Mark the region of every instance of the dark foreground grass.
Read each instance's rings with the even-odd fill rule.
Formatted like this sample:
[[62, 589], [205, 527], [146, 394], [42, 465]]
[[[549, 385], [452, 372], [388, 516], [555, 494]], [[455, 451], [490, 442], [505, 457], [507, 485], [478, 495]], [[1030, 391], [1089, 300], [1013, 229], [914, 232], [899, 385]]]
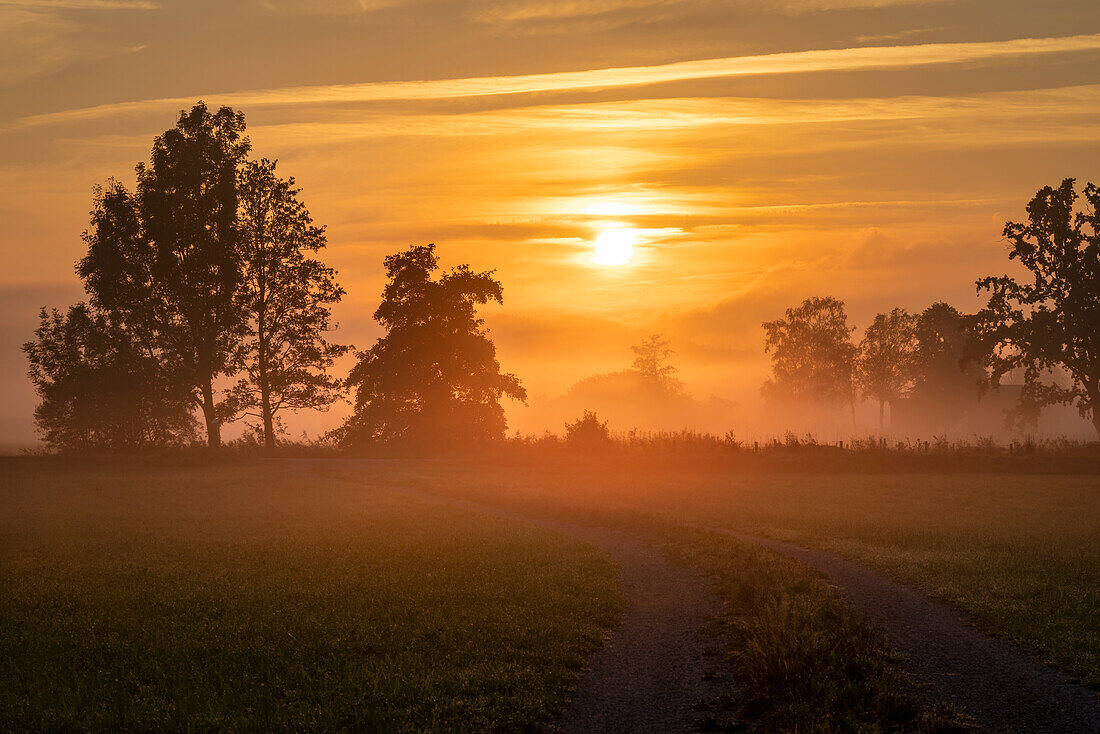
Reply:
[[68, 467], [42, 462], [11, 462], [0, 469], [0, 731], [518, 731], [540, 726], [561, 703], [580, 666], [616, 613], [615, 571], [609, 560], [590, 547], [538, 530], [378, 492], [329, 478], [294, 477], [273, 466], [164, 468]]
[[387, 469], [390, 479], [505, 497], [522, 497], [551, 506], [627, 510], [683, 524], [732, 529], [823, 549], [863, 563], [955, 606], [985, 632], [1010, 639], [1094, 689], [1100, 689], [1100, 626], [1096, 622], [1100, 601], [1100, 473], [991, 473], [986, 471], [920, 472], [869, 472], [834, 466], [828, 471], [803, 471], [800, 466], [752, 470], [723, 467], [663, 466], [652, 460], [648, 466], [564, 463], [546, 464], [450, 465], [442, 472], [438, 466], [408, 464]]

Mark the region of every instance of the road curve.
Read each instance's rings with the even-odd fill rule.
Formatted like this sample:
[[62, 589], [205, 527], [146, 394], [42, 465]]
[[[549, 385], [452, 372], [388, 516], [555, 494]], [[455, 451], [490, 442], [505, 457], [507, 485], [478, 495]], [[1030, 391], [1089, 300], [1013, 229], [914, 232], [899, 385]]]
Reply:
[[846, 561], [829, 553], [727, 529], [711, 529], [743, 542], [765, 547], [821, 571], [837, 588], [849, 605], [883, 631], [891, 647], [903, 656], [902, 669], [918, 685], [929, 703], [943, 701], [970, 715], [985, 731], [1035, 733], [1100, 732], [1100, 705], [1094, 692], [1067, 681], [1065, 676], [1035, 660], [1005, 640], [989, 637], [969, 625], [952, 608], [851, 561]]

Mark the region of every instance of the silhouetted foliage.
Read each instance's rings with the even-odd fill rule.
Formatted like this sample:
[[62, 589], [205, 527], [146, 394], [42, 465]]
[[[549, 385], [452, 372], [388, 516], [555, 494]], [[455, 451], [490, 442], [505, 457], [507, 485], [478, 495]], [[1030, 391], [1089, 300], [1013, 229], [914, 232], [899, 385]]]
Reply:
[[893, 308], [889, 314], [879, 313], [867, 329], [859, 345], [856, 366], [856, 377], [864, 397], [876, 400], [879, 407], [879, 427], [884, 425], [884, 406], [906, 396], [912, 385], [912, 368], [917, 345], [916, 334], [917, 317], [900, 308]]
[[568, 445], [578, 448], [587, 449], [599, 448], [610, 443], [611, 439], [607, 421], [601, 422], [595, 412], [585, 410], [581, 418], [574, 422], [565, 424], [565, 438]]
[[[1100, 190], [1090, 182], [1083, 188], [1084, 211], [1076, 211], [1075, 179], [1066, 178], [1057, 189], [1048, 186], [1038, 191], [1027, 207], [1027, 223], [1006, 222], [1003, 234], [1011, 244], [1010, 256], [1030, 272], [1030, 281], [1021, 282], [1009, 275], [984, 277], [976, 282], [978, 293], [989, 292], [988, 304], [976, 314], [976, 333], [986, 349], [984, 355], [994, 386], [1008, 372], [1022, 368], [1024, 377], [1023, 408], [1060, 404], [1074, 405], [1083, 417], [1090, 418], [1100, 436], [1100, 212]], [[1065, 372], [1061, 380], [1055, 372]]]
[[854, 397], [854, 376], [856, 348], [851, 341], [852, 328], [848, 326], [843, 302], [831, 297], [806, 298], [799, 307], [786, 309], [785, 318], [765, 323], [765, 351], [771, 354], [772, 376], [762, 387], [762, 393], [769, 399], [789, 400], [835, 404], [852, 401]]
[[676, 393], [683, 392], [683, 383], [675, 376], [678, 369], [667, 361], [676, 353], [670, 348], [670, 342], [660, 334], [654, 334], [644, 339], [641, 344], [630, 347], [636, 356], [631, 367], [636, 372], [646, 381], [661, 390]]
[[237, 290], [242, 276], [238, 252], [237, 172], [249, 148], [243, 115], [225, 106], [212, 114], [202, 101], [180, 116], [176, 126], [155, 138], [149, 164], [137, 165], [138, 186], [133, 196], [115, 182], [97, 199], [92, 228], [86, 235], [89, 251], [77, 268], [95, 305], [112, 314], [156, 351], [160, 367], [175, 382], [191, 390], [204, 415], [209, 447], [220, 446], [220, 427], [232, 409], [215, 399], [214, 379], [232, 371], [234, 354], [246, 326]]
[[[132, 193], [115, 180], [96, 192], [89, 229], [83, 234], [88, 251], [76, 268], [92, 301], [87, 313], [124, 335], [155, 370], [165, 409], [175, 409], [177, 396], [186, 396], [204, 415], [208, 447], [220, 446], [222, 424], [242, 413], [260, 418], [266, 447], [273, 447], [277, 412], [284, 409], [325, 408], [340, 395], [341, 382], [327, 373], [335, 359], [350, 349], [327, 341], [332, 307], [344, 293], [335, 280], [335, 271], [308, 255], [326, 246], [323, 228], [315, 226], [291, 179], [278, 178], [272, 161], [249, 162], [244, 117], [226, 106], [213, 113], [201, 102], [181, 114], [175, 127], [155, 138], [149, 163], [137, 165], [137, 189]], [[245, 375], [223, 396], [217, 393], [216, 381], [241, 373]], [[158, 392], [144, 397], [156, 403]]]
[[384, 262], [388, 279], [381, 304], [373, 316], [388, 332], [368, 351], [361, 353], [346, 382], [356, 388], [354, 414], [337, 433], [345, 445], [399, 442], [422, 448], [475, 443], [502, 439], [507, 426], [500, 399], [505, 396], [524, 401], [527, 394], [516, 375], [501, 373], [493, 343], [475, 309], [491, 301], [502, 303], [502, 286], [491, 271], [476, 273], [463, 264], [433, 279], [439, 266], [433, 243], [388, 256]]
[[133, 336], [107, 316], [82, 303], [71, 307], [66, 313], [42, 309], [35, 340], [22, 345], [30, 363], [29, 376], [41, 400], [35, 411], [35, 422], [49, 448], [68, 451], [103, 450], [129, 450], [189, 442], [193, 439], [195, 423], [191, 411], [190, 396], [165, 380], [155, 358], [133, 341]]
[[325, 409], [342, 394], [342, 382], [328, 373], [335, 359], [350, 351], [350, 347], [329, 343], [324, 336], [330, 329], [331, 305], [338, 302], [345, 292], [335, 281], [335, 271], [318, 260], [305, 256], [326, 247], [324, 228], [315, 226], [307, 209], [299, 199], [293, 178], [283, 179], [275, 175], [276, 162], [265, 159], [245, 163], [239, 181], [239, 254], [243, 276], [239, 296], [247, 316], [250, 335], [242, 341], [238, 352], [245, 374], [234, 391], [235, 408], [260, 419], [264, 446], [269, 451], [275, 447], [275, 416], [281, 409]]
[[979, 397], [979, 388], [985, 374], [980, 365], [966, 360], [967, 354], [974, 349], [972, 329], [973, 318], [960, 313], [956, 308], [944, 302], [937, 302], [925, 309], [917, 319], [915, 331], [916, 347], [913, 356], [913, 387], [911, 393], [913, 401], [942, 428], [955, 422], [969, 409], [975, 405]]

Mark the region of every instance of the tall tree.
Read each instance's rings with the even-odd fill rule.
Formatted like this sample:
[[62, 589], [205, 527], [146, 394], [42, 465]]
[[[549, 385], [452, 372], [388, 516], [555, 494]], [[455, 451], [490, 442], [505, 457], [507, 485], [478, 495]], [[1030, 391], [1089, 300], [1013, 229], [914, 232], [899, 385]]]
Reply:
[[635, 355], [632, 366], [633, 370], [649, 383], [664, 391], [673, 392], [679, 392], [683, 390], [683, 384], [676, 376], [677, 368], [668, 362], [675, 353], [671, 348], [670, 342], [660, 334], [654, 334], [642, 340], [641, 344], [630, 347]]
[[900, 308], [893, 308], [889, 314], [878, 313], [859, 344], [856, 368], [857, 380], [864, 396], [876, 400], [879, 407], [879, 428], [884, 426], [884, 406], [889, 403], [892, 407], [897, 400], [906, 396], [912, 385], [912, 365], [917, 346], [916, 333], [917, 317]]
[[194, 420], [191, 413], [189, 396], [164, 379], [156, 360], [136, 343], [132, 335], [110, 317], [82, 303], [71, 307], [64, 313], [42, 309], [34, 340], [22, 345], [30, 363], [29, 376], [41, 400], [35, 411], [35, 421], [48, 447], [63, 450], [129, 450], [189, 442], [194, 434]]
[[979, 387], [984, 375], [981, 365], [966, 360], [967, 355], [973, 348], [973, 318], [964, 314], [945, 302], [936, 302], [923, 311], [917, 319], [915, 330], [916, 343], [913, 355], [912, 368], [913, 381], [912, 396], [917, 403], [923, 405], [928, 413], [940, 415], [940, 423], [949, 422], [973, 406], [979, 396]]
[[228, 415], [230, 406], [215, 399], [215, 379], [232, 371], [237, 346], [246, 326], [237, 292], [241, 276], [238, 248], [237, 172], [249, 148], [243, 115], [225, 106], [212, 114], [202, 102], [181, 113], [176, 126], [155, 139], [149, 164], [137, 165], [138, 186], [134, 196], [115, 183], [99, 200], [87, 238], [89, 249], [78, 268], [94, 304], [113, 314], [157, 350], [161, 366], [177, 383], [192, 391], [204, 417], [209, 447], [219, 446], [221, 424]]
[[[1027, 223], [1006, 222], [1003, 234], [1010, 243], [1009, 259], [1017, 260], [1030, 274], [1023, 282], [1008, 275], [984, 277], [976, 282], [978, 293], [989, 292], [988, 304], [976, 314], [976, 334], [986, 348], [986, 362], [994, 385], [1009, 371], [1022, 369], [1024, 381], [1023, 401], [1038, 406], [1066, 404], [1075, 406], [1083, 417], [1090, 419], [1100, 436], [1100, 212], [1100, 190], [1090, 182], [1083, 189], [1084, 210], [1076, 210], [1075, 180], [1067, 177], [1058, 188], [1043, 187], [1027, 206]], [[1066, 377], [1060, 382], [1052, 376], [1062, 370]]]
[[491, 271], [476, 273], [464, 264], [434, 278], [439, 266], [433, 243], [386, 257], [384, 263], [388, 280], [381, 304], [373, 316], [387, 331], [368, 352], [359, 353], [359, 360], [349, 375], [348, 384], [356, 388], [354, 413], [337, 434], [347, 445], [400, 442], [420, 446], [456, 445], [503, 438], [507, 423], [499, 400], [504, 396], [526, 401], [526, 392], [515, 375], [501, 373], [493, 343], [476, 308], [491, 301], [502, 303], [502, 286]]
[[766, 397], [837, 405], [853, 401], [856, 348], [851, 339], [853, 328], [848, 326], [843, 302], [831, 297], [806, 298], [800, 306], [786, 310], [785, 318], [763, 323], [765, 338], [765, 351], [771, 354], [772, 376], [761, 388]]
[[240, 292], [251, 333], [241, 344], [240, 358], [246, 374], [233, 393], [237, 409], [261, 419], [265, 445], [269, 451], [275, 447], [274, 416], [283, 409], [325, 409], [341, 395], [341, 381], [328, 373], [335, 359], [347, 353], [351, 347], [331, 343], [324, 337], [331, 328], [331, 307], [346, 293], [335, 281], [336, 272], [310, 256], [327, 245], [323, 227], [316, 227], [291, 178], [283, 179], [276, 175], [276, 162], [265, 159], [246, 163], [240, 175], [240, 253], [243, 276]]

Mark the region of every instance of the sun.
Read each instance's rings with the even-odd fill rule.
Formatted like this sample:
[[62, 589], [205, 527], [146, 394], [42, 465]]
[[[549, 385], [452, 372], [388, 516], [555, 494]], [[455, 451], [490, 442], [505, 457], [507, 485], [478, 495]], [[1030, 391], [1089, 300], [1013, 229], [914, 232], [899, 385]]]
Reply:
[[595, 240], [592, 261], [597, 264], [607, 266], [621, 266], [626, 264], [632, 259], [637, 238], [633, 230], [621, 228], [611, 228], [603, 231]]

